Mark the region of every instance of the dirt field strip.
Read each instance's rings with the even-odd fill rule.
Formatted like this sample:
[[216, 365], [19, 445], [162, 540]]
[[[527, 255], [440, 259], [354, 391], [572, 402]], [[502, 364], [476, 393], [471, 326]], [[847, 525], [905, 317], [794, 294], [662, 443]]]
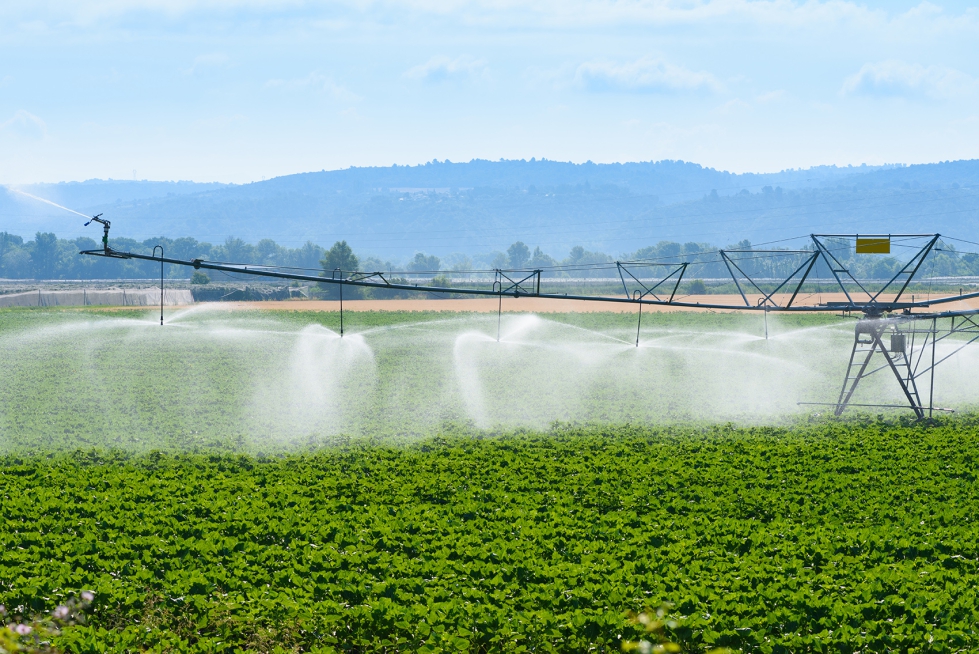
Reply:
[[[454, 299], [347, 300], [343, 304], [345, 311], [357, 312], [386, 311], [472, 313], [496, 313], [500, 302], [495, 298]], [[503, 298], [502, 312], [547, 313], [637, 313], [636, 305], [627, 303], [526, 297], [522, 298]], [[340, 307], [339, 301], [310, 300], [282, 300], [199, 303], [191, 305], [168, 306], [167, 310], [206, 306], [210, 308], [230, 311], [263, 310], [309, 312], [338, 312]], [[716, 295], [683, 296], [675, 301], [711, 304], [741, 305], [745, 301], [738, 295]], [[643, 312], [688, 312], [729, 313], [735, 310], [659, 305], [643, 305]], [[830, 301], [844, 302], [847, 298], [841, 293], [827, 293], [797, 298], [793, 306], [813, 306]], [[979, 309], [979, 297], [934, 306], [934, 311], [972, 310]], [[84, 308], [110, 311], [133, 309], [132, 306], [93, 306]], [[752, 304], [756, 305], [761, 295], [746, 295]], [[788, 300], [788, 296], [777, 295], [776, 299], [781, 304]], [[914, 293], [915, 301], [926, 299]], [[912, 301], [910, 293], [905, 299]]]
[[[353, 300], [344, 302], [344, 310], [357, 312], [374, 311], [425, 311], [467, 313], [492, 313], [498, 310], [499, 300], [494, 298], [478, 298], [474, 299], [443, 299]], [[503, 312], [562, 313], [586, 313], [601, 312], [632, 313], [638, 311], [635, 305], [625, 303], [525, 297], [527, 298], [504, 298], [502, 304]], [[232, 310], [252, 309], [336, 312], [340, 309], [338, 301], [307, 300], [286, 300], [280, 301], [235, 302], [219, 303], [223, 307]], [[742, 297], [735, 295], [703, 295], [699, 296], [687, 296], [677, 301], [716, 304], [743, 304]], [[797, 299], [795, 306], [814, 306], [822, 302], [847, 300], [842, 293], [814, 295]], [[723, 313], [727, 310], [657, 305], [643, 305], [643, 312], [667, 312], [686, 311]], [[953, 310], [979, 309], [979, 297], [964, 301], [936, 305], [936, 310], [948, 311]], [[749, 302], [756, 304], [760, 296], [748, 295]], [[780, 304], [789, 298], [776, 296]]]

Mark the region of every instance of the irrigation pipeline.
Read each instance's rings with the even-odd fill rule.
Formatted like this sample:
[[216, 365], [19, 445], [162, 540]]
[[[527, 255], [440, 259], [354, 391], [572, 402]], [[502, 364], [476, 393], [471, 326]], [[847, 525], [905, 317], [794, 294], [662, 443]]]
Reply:
[[[908, 311], [946, 302], [956, 302], [979, 297], [979, 292], [923, 301], [901, 302], [834, 302], [813, 306], [774, 306], [770, 304], [742, 305], [685, 301], [681, 299], [649, 297], [650, 293], [629, 297], [602, 295], [583, 295], [540, 292], [540, 276], [543, 269], [525, 270], [494, 270], [502, 279], [494, 283], [494, 289], [482, 289], [457, 286], [437, 286], [429, 284], [413, 284], [387, 281], [382, 273], [351, 273], [349, 277], [326, 277], [270, 270], [266, 267], [250, 267], [246, 265], [211, 262], [201, 259], [185, 260], [106, 249], [80, 251], [80, 254], [120, 259], [136, 259], [228, 273], [323, 284], [421, 292], [508, 298], [533, 297], [537, 298], [619, 303], [703, 309], [777, 312], [837, 312], [846, 311], [878, 314], [882, 311]], [[513, 282], [507, 275], [523, 278]], [[532, 279], [526, 287], [522, 284]], [[636, 262], [641, 267], [645, 262]]]
[[[643, 305], [734, 311], [764, 311], [766, 340], [768, 338], [768, 312], [847, 312], [864, 314], [856, 326], [847, 372], [834, 412], [838, 417], [850, 403], [861, 380], [889, 368], [902, 390], [910, 408], [920, 420], [944, 409], [934, 407], [934, 367], [964, 347], [979, 340], [979, 323], [974, 319], [979, 309], [912, 313], [915, 309], [979, 298], [979, 292], [915, 301], [905, 302], [901, 298], [942, 236], [938, 235], [888, 235], [884, 238], [855, 235], [811, 235], [813, 250], [792, 250], [785, 253], [805, 256], [803, 263], [771, 292], [767, 292], [739, 266], [739, 255], [752, 255], [752, 250], [719, 250], [744, 304], [690, 302], [676, 296], [689, 263], [614, 262], [605, 266], [617, 272], [626, 296], [580, 295], [541, 292], [542, 268], [519, 270], [494, 269], [492, 289], [458, 286], [437, 286], [432, 283], [406, 283], [402, 279], [386, 280], [392, 273], [332, 270], [332, 276], [302, 274], [306, 271], [208, 261], [166, 258], [160, 245], [160, 256], [114, 251], [108, 244], [109, 221], [93, 218], [104, 225], [103, 249], [81, 251], [84, 255], [159, 262], [161, 266], [161, 325], [162, 316], [163, 268], [164, 263], [232, 274], [339, 285], [341, 330], [343, 336], [343, 286], [348, 286], [429, 293], [495, 297], [499, 299], [498, 336], [499, 341], [503, 297], [516, 298], [524, 297], [633, 304], [638, 306], [636, 347], [639, 343]], [[928, 238], [927, 243], [881, 288], [871, 291], [846, 268], [821, 239], [856, 236], [858, 253], [889, 253], [891, 239]], [[829, 301], [813, 306], [792, 306], [820, 258], [824, 261], [847, 301]], [[936, 359], [936, 343], [954, 335], [966, 338], [952, 353]], [[745, 293], [752, 287], [762, 295], [753, 305]], [[917, 385], [929, 378], [927, 404]], [[885, 359], [887, 365], [869, 366], [878, 353]], [[653, 277], [638, 270], [649, 271], [653, 266], [666, 273]], [[923, 330], [914, 326], [919, 319], [929, 321], [931, 326]], [[861, 302], [854, 299], [855, 287], [869, 299]], [[791, 296], [783, 306], [775, 296], [780, 292]], [[939, 329], [938, 319], [950, 319], [950, 327]], [[893, 298], [885, 301], [881, 295], [892, 287]], [[930, 363], [923, 361], [930, 344]], [[871, 405], [896, 409], [897, 405]], [[777, 251], [757, 251], [765, 256]], [[490, 271], [457, 271], [463, 274]], [[923, 337], [916, 346], [915, 336]], [[889, 344], [882, 339], [890, 336]]]

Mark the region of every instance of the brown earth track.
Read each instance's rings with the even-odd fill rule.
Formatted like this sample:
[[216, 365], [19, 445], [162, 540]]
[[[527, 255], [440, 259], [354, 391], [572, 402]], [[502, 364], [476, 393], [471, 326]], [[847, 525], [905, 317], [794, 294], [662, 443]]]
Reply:
[[[477, 298], [473, 299], [409, 299], [387, 300], [352, 300], [343, 302], [344, 311], [364, 312], [375, 311], [422, 311], [468, 313], [492, 313], [498, 310], [499, 300], [495, 298]], [[523, 298], [503, 298], [502, 307], [503, 312], [557, 313], [583, 313], [602, 312], [631, 313], [637, 311], [635, 305], [624, 303], [527, 297]], [[229, 310], [255, 310], [320, 311], [331, 312], [338, 311], [340, 303], [336, 301], [310, 300], [285, 300], [281, 301], [229, 302], [213, 304]], [[737, 305], [745, 303], [739, 295], [702, 295], [677, 298], [677, 301], [700, 303]], [[846, 301], [842, 293], [828, 293], [797, 298], [794, 306], [812, 306], [829, 301]], [[655, 305], [643, 305], [643, 312], [671, 312], [682, 311], [705, 312], [729, 312], [735, 309], [717, 309]], [[979, 309], [979, 298], [934, 306], [936, 311]], [[755, 304], [761, 296], [748, 294], [749, 303]], [[787, 296], [775, 296], [781, 305], [788, 300]], [[925, 299], [916, 295], [915, 300]]]

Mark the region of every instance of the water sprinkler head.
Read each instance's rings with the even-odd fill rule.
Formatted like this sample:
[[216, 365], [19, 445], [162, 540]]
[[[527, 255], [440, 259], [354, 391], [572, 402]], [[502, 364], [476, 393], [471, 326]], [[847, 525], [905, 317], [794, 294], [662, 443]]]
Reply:
[[108, 255], [109, 251], [108, 239], [110, 226], [111, 223], [107, 220], [101, 218], [102, 214], [101, 213], [94, 216], [84, 225], [87, 226], [93, 222], [97, 222], [103, 225], [104, 233], [102, 240], [105, 251]]

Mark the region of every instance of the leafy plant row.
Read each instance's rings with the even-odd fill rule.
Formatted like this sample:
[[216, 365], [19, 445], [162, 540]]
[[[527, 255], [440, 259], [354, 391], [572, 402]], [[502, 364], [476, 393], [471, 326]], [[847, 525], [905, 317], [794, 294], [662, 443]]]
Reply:
[[88, 624], [64, 631], [57, 644], [69, 651], [513, 651], [619, 651], [622, 641], [642, 635], [626, 615], [670, 603], [671, 637], [692, 652], [723, 646], [749, 652], [953, 652], [979, 648], [975, 619], [979, 530], [976, 523], [979, 430], [975, 418], [959, 418], [935, 425], [833, 424], [793, 429], [569, 427], [547, 432], [449, 432], [404, 447], [356, 444], [279, 457], [80, 451], [70, 455], [6, 456], [0, 460], [0, 604], [26, 612], [50, 609], [78, 589], [91, 589], [97, 598]]

